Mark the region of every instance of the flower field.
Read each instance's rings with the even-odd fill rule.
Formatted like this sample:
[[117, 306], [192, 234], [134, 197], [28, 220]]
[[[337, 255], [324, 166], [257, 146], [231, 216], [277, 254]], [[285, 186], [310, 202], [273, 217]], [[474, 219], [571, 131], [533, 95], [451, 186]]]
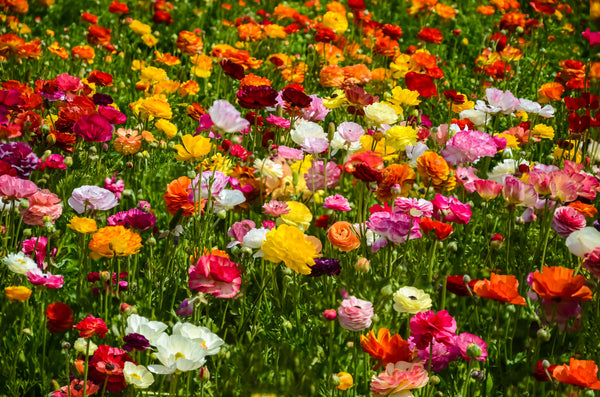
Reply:
[[0, 0], [0, 371], [0, 396], [419, 396], [596, 396], [600, 387], [598, 376], [600, 313], [600, 102], [600, 1], [430, 0], [276, 1], [272, 0], [130, 1]]

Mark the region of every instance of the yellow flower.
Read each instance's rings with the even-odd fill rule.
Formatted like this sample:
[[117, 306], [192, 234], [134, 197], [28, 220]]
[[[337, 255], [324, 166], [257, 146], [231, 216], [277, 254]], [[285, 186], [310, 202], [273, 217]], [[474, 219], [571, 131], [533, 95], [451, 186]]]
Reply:
[[396, 150], [405, 150], [405, 146], [410, 145], [415, 145], [417, 141], [417, 132], [414, 128], [407, 126], [394, 126], [389, 129], [385, 132], [386, 138], [386, 144], [392, 147]]
[[152, 30], [150, 26], [141, 22], [137, 20], [134, 20], [130, 23], [129, 27], [133, 32], [137, 34], [142, 36], [146, 34], [151, 34]]
[[340, 372], [336, 375], [339, 379], [340, 383], [337, 387], [338, 390], [343, 390], [341, 391], [347, 390], [355, 385], [353, 383], [353, 379], [352, 375], [346, 372]]
[[553, 156], [556, 162], [561, 162], [567, 160], [573, 161], [577, 163], [581, 163], [582, 158], [577, 145], [579, 143], [574, 140], [565, 141], [565, 144], [570, 143], [573, 147], [569, 150], [560, 148], [557, 145], [553, 152]]
[[152, 117], [171, 119], [172, 115], [172, 111], [170, 106], [167, 100], [163, 98], [156, 96], [140, 100], [138, 107], [140, 113], [144, 113]]
[[377, 102], [364, 107], [365, 117], [371, 122], [372, 126], [374, 124], [382, 125], [380, 124], [394, 124], [397, 120], [397, 115], [394, 109], [388, 105], [382, 102]]
[[164, 132], [168, 139], [170, 139], [177, 135], [177, 126], [168, 121], [164, 119], [159, 119], [155, 124], [155, 126], [158, 130]]
[[523, 111], [517, 111], [516, 110], [515, 115], [520, 118], [521, 122], [529, 121], [528, 120], [528, 116], [527, 112]]
[[188, 134], [181, 137], [183, 145], [178, 144], [173, 147], [179, 152], [175, 157], [178, 161], [194, 161], [199, 159], [209, 153], [213, 146], [209, 138], [204, 137], [201, 135], [193, 136]]
[[300, 202], [294, 201], [287, 201], [289, 212], [286, 214], [282, 215], [277, 219], [278, 224], [285, 224], [297, 227], [303, 231], [308, 229], [313, 218], [312, 214], [310, 210], [307, 206]]
[[504, 133], [499, 133], [501, 134], [496, 134], [497, 137], [505, 138], [506, 140], [506, 147], [509, 148], [513, 149], [517, 149], [519, 148], [518, 141], [516, 137], [510, 134]]
[[5, 292], [8, 299], [12, 301], [17, 301], [22, 302], [27, 301], [30, 297], [32, 290], [24, 286], [11, 286], [5, 288]]
[[418, 91], [413, 91], [408, 89], [404, 89], [398, 86], [392, 89], [391, 93], [392, 97], [387, 100], [391, 103], [400, 106], [418, 106], [421, 102]]
[[161, 94], [165, 94], [169, 95], [175, 93], [179, 89], [180, 85], [181, 84], [177, 81], [171, 80], [163, 80], [154, 86], [154, 93], [157, 95]]
[[140, 70], [145, 67], [145, 62], [140, 60], [136, 60], [138, 59], [132, 61], [131, 69], [132, 71], [136, 71]]
[[157, 67], [150, 66], [142, 68], [141, 73], [141, 80], [148, 81], [152, 83], [156, 83], [167, 79], [167, 74], [165, 70]]
[[97, 228], [96, 220], [84, 217], [80, 217], [74, 216], [68, 225], [68, 227], [77, 232], [86, 234], [96, 232]]
[[158, 39], [154, 36], [151, 34], [145, 34], [142, 36], [142, 40], [148, 47], [152, 47], [158, 43]]
[[287, 35], [283, 27], [279, 25], [275, 24], [264, 25], [264, 33], [267, 37], [272, 38], [278, 38], [282, 39], [286, 38]]
[[339, 108], [347, 102], [345, 94], [343, 90], [337, 90], [329, 97], [323, 98], [323, 104], [326, 108], [331, 109]]
[[396, 152], [396, 151], [392, 146], [387, 144], [385, 136], [378, 140], [374, 140], [372, 136], [364, 134], [360, 139], [360, 142], [362, 146], [356, 153], [364, 152], [369, 151], [377, 152], [383, 156], [387, 156]]
[[204, 54], [197, 54], [193, 56], [192, 55], [191, 59], [194, 66], [191, 68], [191, 72], [195, 74], [198, 77], [202, 78], [206, 78], [210, 77], [212, 68], [213, 67], [212, 62], [212, 58]]
[[142, 246], [140, 235], [120, 225], [118, 226], [108, 226], [100, 229], [94, 235], [89, 243], [89, 247], [91, 251], [90, 256], [93, 260], [102, 257], [112, 258], [114, 256], [128, 256], [137, 253]]
[[203, 171], [220, 171], [226, 174], [230, 172], [233, 167], [232, 160], [228, 157], [224, 156], [220, 153], [216, 153], [216, 154], [202, 161], [200, 166], [196, 166], [199, 172], [201, 168]]
[[541, 139], [553, 139], [554, 137], [554, 131], [553, 127], [542, 124], [536, 124], [532, 131], [533, 136], [537, 137]]
[[348, 22], [345, 15], [346, 14], [329, 11], [323, 17], [323, 26], [330, 29], [334, 30], [337, 34], [345, 32], [348, 28]]
[[308, 241], [302, 231], [295, 227], [283, 224], [267, 233], [265, 242], [262, 247], [264, 254], [264, 259], [274, 263], [278, 263], [283, 261], [285, 265], [297, 273], [310, 274], [311, 272], [310, 266], [314, 265], [314, 257], [316, 257], [316, 248], [314, 242]]

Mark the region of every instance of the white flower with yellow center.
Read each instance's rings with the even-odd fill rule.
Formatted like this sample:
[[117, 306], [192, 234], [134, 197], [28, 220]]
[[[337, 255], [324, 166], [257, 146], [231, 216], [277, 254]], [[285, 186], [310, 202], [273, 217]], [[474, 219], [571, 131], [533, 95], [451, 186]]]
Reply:
[[206, 361], [207, 350], [198, 343], [186, 337], [178, 335], [172, 335], [162, 334], [158, 339], [156, 343], [157, 352], [156, 356], [162, 365], [149, 365], [148, 368], [151, 372], [158, 374], [171, 374], [176, 372], [185, 372], [195, 370], [204, 365]]
[[123, 370], [124, 377], [127, 384], [132, 385], [136, 388], [140, 388], [144, 389], [147, 388], [154, 383], [154, 378], [151, 372], [150, 372], [142, 365], [136, 365], [132, 362], [125, 362]]
[[15, 254], [9, 254], [1, 260], [12, 272], [19, 274], [26, 275], [30, 271], [37, 268], [37, 264], [32, 259], [27, 256], [23, 252], [19, 252]]

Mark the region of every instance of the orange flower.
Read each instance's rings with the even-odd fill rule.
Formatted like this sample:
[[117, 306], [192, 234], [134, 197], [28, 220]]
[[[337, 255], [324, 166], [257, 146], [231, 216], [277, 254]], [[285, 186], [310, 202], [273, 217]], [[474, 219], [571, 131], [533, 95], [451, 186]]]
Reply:
[[533, 273], [532, 288], [539, 296], [545, 299], [552, 300], [558, 299], [568, 301], [587, 301], [592, 299], [593, 294], [589, 287], [583, 285], [586, 281], [585, 277], [581, 275], [573, 276], [574, 270], [562, 267], [548, 267], [544, 266], [541, 273], [537, 271]]
[[81, 59], [86, 60], [91, 63], [93, 60], [95, 56], [95, 52], [93, 48], [89, 46], [85, 45], [87, 46], [77, 46], [72, 48], [71, 53], [73, 57]]
[[140, 235], [120, 225], [118, 226], [109, 226], [99, 229], [94, 235], [89, 243], [89, 247], [91, 251], [90, 256], [93, 259], [100, 259], [100, 257], [128, 256], [137, 253], [142, 246]]
[[240, 88], [246, 86], [260, 86], [265, 85], [270, 86], [271, 82], [268, 78], [255, 75], [252, 73], [248, 73], [250, 74], [245, 75], [245, 77], [241, 79], [239, 84]]
[[552, 83], [547, 83], [542, 85], [537, 94], [541, 97], [538, 100], [539, 103], [544, 104], [554, 100], [561, 100], [561, 96], [565, 90], [563, 86], [559, 83], [555, 82], [550, 82]]
[[591, 360], [577, 360], [571, 357], [569, 365], [564, 364], [555, 368], [552, 374], [553, 377], [562, 383], [574, 385], [581, 387], [585, 387], [596, 390], [600, 390], [600, 382], [597, 377], [598, 368], [595, 362]]
[[344, 61], [345, 59], [343, 52], [340, 48], [330, 43], [318, 42], [314, 47], [319, 57], [325, 58], [327, 64], [332, 65], [337, 65], [340, 61]]
[[499, 275], [492, 273], [489, 280], [485, 279], [476, 282], [473, 288], [473, 292], [485, 299], [491, 299], [504, 302], [521, 305], [526, 305], [525, 299], [518, 294], [518, 287], [519, 283], [515, 276], [509, 275]]
[[456, 15], [456, 10], [450, 6], [441, 3], [437, 3], [435, 7], [435, 12], [444, 19], [447, 20], [454, 18]]
[[259, 40], [262, 36], [262, 30], [259, 24], [255, 22], [240, 25], [237, 27], [238, 35], [239, 39], [243, 41], [255, 41]]
[[183, 53], [191, 56], [201, 52], [203, 47], [203, 42], [200, 36], [197, 36], [195, 33], [187, 31], [180, 31], [176, 44], [176, 45]]
[[594, 217], [598, 212], [598, 210], [592, 205], [583, 203], [579, 201], [574, 201], [567, 205], [570, 207], [572, 207], [580, 213], [584, 215], [586, 217]]
[[172, 66], [180, 64], [181, 62], [179, 58], [170, 54], [171, 53], [161, 53], [157, 51], [154, 52], [156, 58], [153, 62], [159, 63], [163, 64], [167, 66]]
[[130, 129], [119, 128], [116, 132], [117, 138], [113, 141], [113, 145], [116, 151], [124, 155], [128, 155], [137, 153], [141, 148], [141, 140], [142, 136], [140, 135], [138, 131]]
[[443, 157], [431, 151], [425, 151], [417, 160], [417, 170], [426, 185], [431, 185], [437, 192], [444, 190], [448, 191], [453, 189], [456, 184], [456, 180], [452, 174], [452, 171], [446, 162]]
[[48, 48], [49, 51], [55, 55], [63, 59], [67, 59], [68, 57], [68, 53], [65, 48], [61, 47], [59, 43], [57, 42], [53, 42]]
[[358, 236], [358, 232], [349, 222], [343, 221], [338, 221], [330, 227], [327, 233], [327, 237], [330, 243], [335, 247], [345, 252], [351, 251], [359, 247], [361, 243]]
[[480, 6], [478, 7], [477, 7], [476, 11], [483, 15], [487, 16], [492, 15], [495, 13], [495, 8], [492, 6]]
[[356, 64], [358, 65], [346, 66], [342, 68], [344, 75], [344, 86], [360, 85], [364, 85], [368, 83], [371, 79], [371, 71], [363, 64]]
[[378, 362], [375, 368], [376, 369], [381, 366], [385, 366], [389, 363], [395, 363], [399, 361], [410, 361], [411, 354], [407, 341], [403, 340], [401, 336], [397, 334], [392, 337], [391, 338], [389, 330], [385, 328], [382, 328], [378, 330], [377, 337], [371, 329], [366, 336], [361, 334], [360, 338], [362, 350], [369, 354], [372, 358]]
[[378, 184], [378, 188], [376, 192], [377, 198], [382, 201], [387, 201], [393, 198], [393, 195], [391, 191], [393, 186], [397, 184], [400, 185], [402, 190], [401, 195], [406, 195], [411, 188], [416, 179], [416, 174], [412, 168], [405, 164], [391, 164], [382, 171], [382, 181]]
[[501, 17], [500, 24], [501, 28], [504, 29], [514, 30], [518, 27], [525, 28], [525, 21], [526, 15], [519, 12], [508, 12]]
[[87, 40], [89, 45], [99, 45], [105, 47], [109, 45], [111, 41], [111, 29], [103, 27], [96, 25], [90, 25], [88, 28]]
[[186, 176], [182, 176], [168, 184], [166, 193], [162, 196], [165, 202], [167, 211], [172, 215], [175, 215], [179, 209], [183, 210], [182, 216], [188, 216], [194, 214], [196, 210], [194, 203], [191, 203], [188, 198], [190, 193], [189, 187], [192, 181]]
[[344, 70], [340, 67], [336, 65], [330, 65], [324, 67], [321, 71], [319, 77], [320, 83], [322, 87], [342, 87], [345, 77]]

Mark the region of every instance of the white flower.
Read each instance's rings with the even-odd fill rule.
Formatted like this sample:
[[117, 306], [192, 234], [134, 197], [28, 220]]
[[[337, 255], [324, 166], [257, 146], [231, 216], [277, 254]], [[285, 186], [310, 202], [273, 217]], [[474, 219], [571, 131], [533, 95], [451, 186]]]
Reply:
[[423, 290], [410, 286], [405, 286], [396, 291], [393, 296], [394, 305], [393, 306], [394, 310], [400, 313], [409, 313], [413, 314], [428, 311], [432, 304], [429, 294], [426, 294]]
[[545, 105], [540, 111], [538, 114], [539, 114], [539, 116], [546, 118], [550, 118], [554, 117], [554, 115], [555, 109], [550, 105]]
[[22, 252], [15, 253], [17, 254], [12, 253], [8, 255], [2, 259], [3, 263], [13, 272], [19, 274], [26, 275], [30, 271], [37, 268], [37, 265], [34, 260], [33, 260], [27, 256]]
[[74, 349], [78, 352], [84, 354], [86, 353], [87, 345], [88, 342], [90, 344], [89, 349], [89, 355], [93, 355], [96, 350], [97, 350], [98, 346], [95, 344], [89, 339], [82, 338], [78, 338], [75, 342], [74, 345]]
[[177, 371], [185, 372], [195, 370], [205, 364], [206, 360], [207, 351], [199, 344], [186, 337], [178, 335], [168, 335], [164, 333], [158, 338], [155, 345], [157, 349], [156, 356], [162, 365], [149, 365], [148, 368], [151, 372], [159, 374], [171, 374]]
[[352, 142], [347, 141], [342, 137], [337, 130], [334, 134], [332, 139], [330, 143], [330, 147], [332, 150], [332, 156], [339, 150], [347, 150], [349, 155], [351, 155], [362, 148], [362, 144], [360, 141]]
[[149, 341], [151, 345], [155, 345], [156, 340], [160, 337], [164, 330], [167, 329], [167, 325], [161, 322], [157, 321], [150, 321], [146, 318], [135, 314], [131, 314], [127, 319], [127, 326], [125, 332], [125, 334], [137, 333], [145, 337]]
[[327, 135], [319, 124], [301, 119], [295, 123], [294, 128], [290, 133], [291, 138], [296, 144], [300, 146], [304, 144], [307, 138], [311, 137], [316, 138], [323, 139], [327, 139]]
[[528, 113], [537, 114], [539, 113], [541, 109], [541, 105], [539, 103], [526, 99], [521, 98], [520, 101], [519, 105], [516, 110], [523, 111], [524, 111]]
[[254, 168], [264, 176], [269, 176], [275, 178], [283, 178], [283, 166], [280, 164], [273, 161], [269, 159], [256, 159], [254, 162]]
[[245, 197], [240, 190], [234, 190], [224, 189], [214, 198], [213, 205], [213, 209], [215, 213], [216, 213], [222, 210], [229, 211], [233, 209], [237, 205], [241, 204], [246, 201]]
[[486, 125], [491, 119], [490, 115], [485, 112], [473, 109], [468, 109], [460, 112], [459, 117], [462, 119], [467, 119], [471, 121], [477, 127]]
[[503, 110], [499, 107], [494, 106], [486, 104], [485, 102], [481, 100], [477, 100], [475, 105], [474, 110], [485, 113], [490, 114], [496, 114], [498, 113]]
[[570, 252], [577, 257], [584, 258], [586, 254], [590, 252], [595, 248], [600, 246], [600, 232], [593, 227], [585, 227], [585, 228], [572, 232], [567, 238], [565, 243]]
[[225, 342], [218, 336], [210, 331], [208, 328], [200, 326], [196, 326], [190, 323], [184, 323], [178, 322], [173, 328], [173, 335], [179, 335], [189, 339], [206, 349], [206, 355], [213, 355], [219, 352], [220, 348]]
[[397, 116], [395, 110], [387, 104], [381, 102], [377, 102], [372, 104], [365, 107], [364, 110], [366, 118], [370, 120], [372, 123], [381, 125], [384, 124], [394, 124], [397, 120]]
[[249, 126], [249, 122], [245, 119], [241, 117], [241, 113], [231, 104], [225, 100], [216, 100], [208, 110], [211, 119], [217, 129], [226, 133], [232, 133], [241, 131]]
[[266, 235], [270, 230], [266, 228], [262, 227], [260, 228], [256, 228], [252, 229], [245, 235], [243, 239], [243, 243], [244, 247], [247, 247], [253, 249], [259, 249], [252, 257], [263, 257], [264, 253], [261, 249], [266, 239]]
[[502, 163], [497, 164], [488, 174], [487, 179], [492, 180], [503, 185], [504, 177], [508, 175], [512, 175], [516, 172], [519, 165], [524, 164], [530, 165], [528, 161], [522, 160], [518, 161], [513, 159], [504, 159]]
[[422, 142], [417, 142], [416, 146], [406, 146], [405, 150], [408, 157], [409, 161], [408, 165], [413, 168], [417, 168], [417, 159], [425, 152], [429, 149], [427, 145]]
[[114, 193], [106, 189], [93, 185], [85, 185], [73, 190], [72, 197], [68, 199], [68, 203], [78, 214], [82, 214], [85, 210], [108, 210], [117, 206], [119, 202]]
[[129, 361], [124, 364], [123, 372], [126, 383], [132, 385], [136, 388], [140, 388], [144, 389], [147, 388], [154, 383], [154, 378], [151, 372], [150, 372], [142, 365], [137, 365]]

